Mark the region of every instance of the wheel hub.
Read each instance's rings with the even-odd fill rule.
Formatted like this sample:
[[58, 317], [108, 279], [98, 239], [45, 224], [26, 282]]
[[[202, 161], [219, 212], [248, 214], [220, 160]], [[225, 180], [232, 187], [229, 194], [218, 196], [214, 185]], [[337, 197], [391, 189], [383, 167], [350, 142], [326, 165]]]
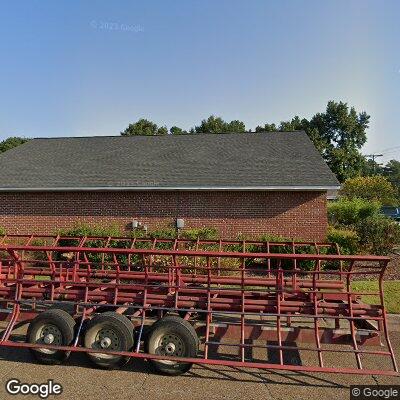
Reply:
[[100, 342], [100, 346], [105, 349], [106, 348], [108, 348], [111, 344], [111, 339], [109, 337], [106, 337], [102, 338]]
[[116, 332], [112, 329], [107, 327], [100, 330], [97, 335], [97, 339], [98, 345], [101, 349], [114, 350], [120, 350], [120, 345], [121, 347], [120, 341]]
[[184, 355], [184, 345], [181, 339], [181, 338], [176, 335], [172, 334], [167, 334], [161, 338], [159, 347], [159, 351], [162, 355], [173, 356], [180, 356]]
[[[46, 324], [41, 327], [37, 332], [35, 339], [36, 343], [41, 343], [47, 345], [53, 345], [58, 346], [62, 345], [63, 341], [63, 337], [61, 332], [59, 328], [55, 325], [51, 324]], [[57, 350], [49, 349], [40, 349], [41, 353], [52, 354]]]
[[174, 343], [171, 342], [169, 343], [165, 346], [165, 350], [166, 354], [173, 354], [175, 351], [176, 347]]
[[51, 344], [53, 343], [55, 338], [53, 334], [51, 333], [49, 333], [44, 336], [43, 340], [45, 344]]
[[39, 330], [39, 335], [38, 339], [42, 341], [42, 342], [46, 344], [50, 344], [61, 345], [62, 343], [62, 335], [60, 330], [54, 325], [44, 325], [40, 332]]

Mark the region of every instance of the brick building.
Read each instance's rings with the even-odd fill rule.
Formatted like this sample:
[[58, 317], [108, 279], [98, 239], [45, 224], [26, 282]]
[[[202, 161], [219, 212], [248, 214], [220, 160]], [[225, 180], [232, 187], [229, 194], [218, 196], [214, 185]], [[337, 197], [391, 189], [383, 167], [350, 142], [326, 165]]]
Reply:
[[213, 134], [118, 137], [92, 137], [35, 139], [0, 155], [0, 226], [10, 233], [54, 233], [57, 229], [70, 227], [79, 222], [103, 225], [117, 224], [126, 231], [132, 230], [132, 221], [137, 221], [151, 229], [175, 226], [177, 219], [182, 219], [186, 228], [211, 226], [218, 228], [222, 237], [236, 237], [239, 233], [255, 236], [266, 233], [313, 240], [323, 240], [326, 233], [326, 192], [338, 188], [339, 183], [304, 132], [273, 133]]

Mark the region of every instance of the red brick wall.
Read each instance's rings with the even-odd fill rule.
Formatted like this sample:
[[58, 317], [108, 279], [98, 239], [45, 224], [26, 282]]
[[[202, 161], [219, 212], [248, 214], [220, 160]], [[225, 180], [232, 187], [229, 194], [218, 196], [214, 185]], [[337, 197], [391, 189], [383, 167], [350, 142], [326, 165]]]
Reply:
[[96, 224], [118, 224], [122, 229], [127, 230], [132, 219], [136, 219], [148, 226], [150, 230], [173, 225], [176, 218], [184, 218], [186, 228], [210, 226], [219, 229], [222, 238], [235, 238], [239, 233], [255, 236], [267, 233], [291, 237], [315, 240], [323, 240], [327, 231], [326, 192], [36, 192], [34, 193], [0, 193], [0, 226], [6, 229], [8, 233], [54, 233], [57, 229], [71, 227], [79, 221]]

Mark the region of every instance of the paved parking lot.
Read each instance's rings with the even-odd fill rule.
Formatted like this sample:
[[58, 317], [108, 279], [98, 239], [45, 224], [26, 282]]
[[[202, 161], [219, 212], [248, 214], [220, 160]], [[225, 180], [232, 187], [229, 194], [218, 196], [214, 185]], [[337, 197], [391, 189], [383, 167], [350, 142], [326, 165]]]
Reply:
[[[59, 396], [49, 397], [56, 399], [131, 399], [175, 399], [252, 399], [292, 399], [297, 400], [308, 399], [349, 399], [349, 384], [400, 384], [400, 378], [395, 377], [355, 376], [332, 374], [318, 374], [275, 371], [247, 370], [224, 367], [194, 366], [190, 372], [181, 377], [169, 377], [153, 374], [144, 361], [134, 361], [121, 370], [108, 371], [95, 368], [87, 361], [84, 354], [73, 354], [67, 364], [59, 366], [49, 366], [38, 364], [34, 361], [27, 350], [0, 348], [0, 399], [39, 398], [31, 396], [12, 396], [7, 394], [5, 390], [6, 381], [11, 378], [17, 378], [23, 382], [32, 383], [42, 383], [51, 378], [63, 386], [63, 393]], [[393, 344], [400, 360], [400, 333], [392, 333]]]

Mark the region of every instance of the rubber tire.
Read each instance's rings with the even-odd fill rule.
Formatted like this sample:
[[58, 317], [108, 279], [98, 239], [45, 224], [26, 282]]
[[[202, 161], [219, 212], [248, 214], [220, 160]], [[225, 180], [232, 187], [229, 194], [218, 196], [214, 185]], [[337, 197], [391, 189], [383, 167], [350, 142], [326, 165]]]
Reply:
[[[70, 314], [63, 310], [54, 308], [43, 312], [37, 315], [30, 323], [27, 331], [26, 340], [29, 343], [34, 343], [38, 329], [45, 323], [49, 323], [56, 326], [61, 331], [63, 342], [62, 344], [66, 346], [71, 344], [74, 338], [75, 321]], [[60, 364], [68, 358], [71, 352], [69, 351], [57, 351], [52, 354], [46, 354], [35, 348], [30, 348], [31, 352], [36, 359], [42, 363], [51, 365]]]
[[[161, 334], [169, 332], [179, 336], [185, 345], [186, 351], [185, 357], [196, 358], [199, 347], [199, 339], [195, 330], [189, 322], [175, 315], [167, 315], [167, 316], [159, 320], [152, 325], [150, 333], [145, 344], [145, 351], [149, 354], [156, 354], [155, 347], [157, 345], [155, 342], [156, 338]], [[166, 364], [157, 360], [150, 360], [148, 360], [155, 371], [165, 375], [174, 376], [183, 374], [189, 371], [193, 364], [185, 362], [177, 362], [173, 364]]]
[[[101, 324], [104, 326], [112, 326], [118, 333], [119, 339], [123, 346], [122, 347], [121, 351], [130, 351], [134, 344], [134, 330], [132, 322], [125, 316], [112, 311], [107, 311], [92, 318], [87, 324], [85, 329], [84, 346], [90, 348], [91, 344], [89, 340], [95, 331], [99, 329], [98, 325]], [[96, 353], [87, 353], [90, 360], [96, 365], [105, 369], [111, 369], [118, 368], [126, 364], [131, 358], [127, 356], [120, 356], [119, 358], [111, 359], [105, 359], [97, 356]]]

